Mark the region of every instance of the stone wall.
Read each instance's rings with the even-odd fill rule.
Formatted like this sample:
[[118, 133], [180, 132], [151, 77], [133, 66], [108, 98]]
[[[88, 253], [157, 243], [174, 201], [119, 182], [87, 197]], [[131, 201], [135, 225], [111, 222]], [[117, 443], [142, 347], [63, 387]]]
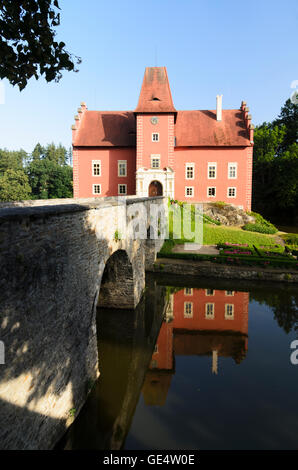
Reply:
[[[48, 449], [54, 446], [83, 404], [88, 392], [88, 385], [98, 377], [98, 362], [95, 315], [100, 289], [101, 279], [108, 259], [119, 250], [125, 253], [124, 268], [132, 273], [133, 285], [126, 306], [134, 307], [139, 301], [145, 286], [144, 256], [147, 240], [120, 239], [115, 235], [117, 218], [126, 219], [128, 211], [128, 206], [141, 203], [145, 205], [165, 203], [162, 198], [142, 200], [134, 198], [122, 199], [122, 203], [115, 197], [107, 200], [70, 200], [59, 205], [33, 205], [29, 207], [9, 207], [0, 209], [0, 261], [1, 265], [0, 284], [0, 339], [5, 345], [5, 364], [0, 366], [0, 449]], [[158, 247], [151, 246], [151, 250], [156, 252]], [[122, 299], [118, 294], [119, 308]]]
[[296, 271], [285, 270], [276, 268], [264, 268], [256, 266], [237, 266], [217, 264], [207, 261], [195, 261], [183, 259], [179, 259], [159, 258], [148, 271], [168, 274], [172, 274], [186, 276], [193, 276], [205, 279], [211, 278], [216, 279], [227, 279], [251, 281], [274, 281], [287, 283], [291, 284], [298, 283], [298, 272]]

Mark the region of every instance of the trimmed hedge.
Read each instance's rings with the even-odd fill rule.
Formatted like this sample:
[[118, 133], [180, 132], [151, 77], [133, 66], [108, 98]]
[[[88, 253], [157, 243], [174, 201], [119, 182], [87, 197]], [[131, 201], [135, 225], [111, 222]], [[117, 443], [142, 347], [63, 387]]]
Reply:
[[277, 229], [274, 226], [272, 227], [266, 225], [262, 225], [258, 223], [248, 223], [242, 227], [243, 230], [248, 231], [261, 233], [266, 234], [273, 234], [277, 233]]
[[284, 234], [280, 236], [285, 240], [285, 241], [287, 245], [293, 245], [298, 247], [298, 234], [294, 234], [288, 233], [289, 234]]

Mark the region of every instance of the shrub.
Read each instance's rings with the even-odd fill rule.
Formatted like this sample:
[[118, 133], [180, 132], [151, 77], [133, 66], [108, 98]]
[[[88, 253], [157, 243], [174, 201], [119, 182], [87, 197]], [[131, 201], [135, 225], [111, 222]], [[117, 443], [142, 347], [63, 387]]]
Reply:
[[298, 234], [293, 234], [290, 233], [282, 235], [282, 238], [285, 240], [286, 244], [291, 245], [298, 246]]
[[274, 226], [271, 227], [267, 225], [263, 225], [258, 223], [248, 223], [242, 227], [243, 230], [248, 231], [261, 233], [266, 234], [274, 234], [278, 231], [277, 230]]
[[[263, 233], [268, 233], [273, 234], [278, 232], [278, 230], [272, 223], [267, 220], [263, 218], [261, 214], [254, 212], [247, 212], [247, 214], [254, 217], [255, 219], [255, 223], [262, 226], [271, 228], [273, 230], [270, 232], [260, 232]], [[257, 231], [256, 229], [255, 231]]]
[[218, 208], [221, 208], [227, 205], [227, 203], [223, 201], [214, 201], [216, 202], [212, 202], [212, 205]]

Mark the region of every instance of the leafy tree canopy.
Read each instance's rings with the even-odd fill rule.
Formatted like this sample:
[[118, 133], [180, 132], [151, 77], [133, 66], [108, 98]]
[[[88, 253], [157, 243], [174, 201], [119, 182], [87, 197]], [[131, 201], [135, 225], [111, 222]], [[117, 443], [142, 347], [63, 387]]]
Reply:
[[30, 188], [28, 177], [22, 169], [8, 169], [3, 176], [0, 176], [0, 200], [5, 201], [17, 201], [29, 199], [31, 198], [31, 186]]
[[0, 149], [0, 175], [3, 175], [6, 170], [9, 169], [22, 169], [24, 164], [24, 163], [28, 157], [27, 153], [23, 150], [22, 149], [18, 151], [10, 151], [6, 149]]
[[61, 80], [63, 70], [72, 71], [77, 71], [74, 62], [79, 64], [82, 60], [66, 51], [64, 42], [57, 42], [55, 38], [56, 34], [55, 29], [60, 23], [60, 17], [58, 0], [2, 0], [0, 4], [0, 79], [7, 78], [12, 85], [17, 85], [21, 91], [25, 88], [29, 79], [34, 76], [37, 80], [43, 74], [48, 82]]

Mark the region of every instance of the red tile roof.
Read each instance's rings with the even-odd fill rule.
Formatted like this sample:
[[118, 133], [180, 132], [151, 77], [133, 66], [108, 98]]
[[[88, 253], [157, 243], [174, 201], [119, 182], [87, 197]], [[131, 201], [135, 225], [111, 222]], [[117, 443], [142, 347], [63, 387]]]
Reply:
[[146, 67], [141, 90], [137, 107], [134, 112], [151, 112], [155, 113], [162, 112], [176, 112], [173, 104], [166, 67]]
[[216, 111], [204, 110], [182, 111], [176, 111], [173, 104], [166, 68], [162, 67], [146, 67], [138, 105], [134, 112], [130, 111], [85, 111], [81, 120], [78, 124], [78, 129], [75, 133], [74, 146], [117, 146], [130, 147], [136, 145], [136, 124], [135, 113], [165, 113], [174, 112], [176, 116], [175, 130], [176, 146], [180, 147], [185, 146], [250, 146], [249, 135], [243, 113], [240, 109], [236, 110], [222, 110], [222, 121], [216, 121]]
[[183, 111], [178, 111], [175, 128], [176, 146], [248, 146], [250, 145], [248, 132], [244, 120], [242, 110], [222, 110], [222, 121], [216, 121], [216, 111], [205, 110]]
[[135, 116], [132, 111], [85, 111], [82, 120], [79, 124], [79, 128], [76, 134], [74, 142], [74, 146], [119, 146], [128, 147], [136, 145], [136, 127]]
[[[216, 121], [216, 111], [203, 110], [205, 111], [193, 110], [195, 111], [178, 111], [175, 127], [176, 147], [191, 146], [250, 146], [248, 133], [243, 117], [243, 113], [239, 110], [223, 110], [222, 115], [222, 121]], [[74, 141], [74, 146], [113, 146], [130, 147], [136, 145], [136, 124], [134, 112], [130, 111], [101, 111], [85, 111]]]

